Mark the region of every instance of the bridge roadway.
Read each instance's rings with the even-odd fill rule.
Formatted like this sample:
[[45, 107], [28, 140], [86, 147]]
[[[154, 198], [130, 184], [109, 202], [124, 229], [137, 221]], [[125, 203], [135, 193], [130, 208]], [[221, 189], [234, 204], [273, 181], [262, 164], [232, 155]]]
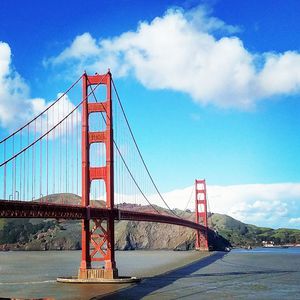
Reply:
[[44, 218], [67, 219], [106, 219], [113, 214], [114, 219], [119, 220], [139, 221], [152, 222], [165, 223], [177, 225], [199, 230], [204, 232], [205, 228], [204, 226], [191, 221], [168, 215], [150, 213], [148, 212], [143, 212], [123, 210], [115, 208], [111, 210], [104, 208], [88, 207], [47, 203], [24, 201], [0, 200], [0, 218]]

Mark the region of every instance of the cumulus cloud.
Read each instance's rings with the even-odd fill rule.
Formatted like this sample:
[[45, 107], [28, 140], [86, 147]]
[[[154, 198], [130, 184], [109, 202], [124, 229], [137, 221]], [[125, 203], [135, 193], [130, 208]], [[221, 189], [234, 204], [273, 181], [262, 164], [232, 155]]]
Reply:
[[14, 70], [11, 64], [11, 50], [8, 44], [0, 41], [0, 126], [2, 127], [15, 128], [21, 125], [24, 121], [29, 119], [30, 117], [39, 113], [41, 108], [45, 106], [45, 100], [40, 98], [30, 98], [29, 92], [29, 88], [22, 77]]
[[[278, 183], [276, 184], [257, 184], [235, 185], [225, 186], [207, 185], [208, 211], [215, 213], [226, 214], [236, 219], [246, 223], [264, 227], [279, 228], [296, 228], [300, 229], [300, 183]], [[182, 210], [189, 209], [195, 211], [195, 197], [194, 186], [190, 186], [185, 188], [163, 193], [163, 197], [171, 209], [177, 208]], [[146, 202], [140, 194], [138, 197], [135, 195], [116, 194], [116, 202], [122, 202], [146, 205]], [[162, 201], [157, 194], [148, 194], [147, 197], [151, 203], [166, 208]]]
[[270, 95], [284, 93], [296, 93], [300, 91], [300, 72], [299, 68], [300, 64], [300, 54], [296, 52], [288, 51], [282, 54], [266, 54], [266, 62], [264, 67], [259, 75], [259, 81], [261, 88], [265, 95]]
[[[52, 60], [52, 63], [57, 64], [63, 62], [68, 59], [70, 58], [83, 59], [87, 59], [88, 57], [96, 55], [96, 56], [100, 54], [100, 51], [96, 43], [96, 40], [92, 38], [90, 34], [86, 33], [75, 38], [70, 47], [66, 48], [62, 53]], [[47, 63], [47, 61], [44, 62]]]
[[206, 8], [200, 6], [192, 10], [172, 9], [167, 11], [164, 16], [156, 18], [150, 22], [141, 22], [135, 31], [126, 32], [118, 36], [98, 40], [87, 33], [77, 36], [69, 47], [62, 51], [58, 56], [47, 59], [46, 63], [55, 66], [68, 64], [72, 71], [81, 73], [85, 69], [93, 72], [104, 69], [111, 68], [115, 76], [133, 76], [146, 87], [152, 89], [169, 89], [187, 93], [197, 102], [204, 104], [211, 104], [221, 107], [236, 107], [244, 109], [254, 106], [258, 100], [278, 95], [284, 95], [300, 92], [300, 54], [295, 51], [289, 51], [282, 53], [252, 53], [246, 49], [241, 39], [234, 35], [240, 28], [226, 24], [221, 20], [214, 18]]
[[[25, 81], [18, 72], [16, 72], [12, 66], [11, 55], [12, 57], [11, 50], [8, 44], [0, 41], [0, 126], [12, 130], [17, 128], [37, 115], [46, 109], [51, 103], [42, 98], [30, 98], [30, 90]], [[73, 104], [66, 94], [53, 108], [49, 110], [48, 119], [49, 117], [49, 128], [55, 124], [60, 120], [74, 108]], [[45, 114], [43, 117], [38, 119], [37, 122], [41, 122], [45, 123]], [[37, 129], [41, 128], [40, 123], [37, 123]], [[74, 112], [74, 120], [78, 120]], [[47, 129], [44, 125], [43, 132]], [[59, 93], [57, 97], [62, 96]]]
[[[272, 227], [276, 228], [281, 227], [291, 227], [300, 228], [300, 183], [280, 183], [276, 184], [253, 184], [243, 185], [221, 186], [208, 186], [207, 191], [210, 207], [212, 212], [227, 214], [235, 218], [244, 222], [261, 226]], [[194, 194], [191, 198], [191, 192], [195, 187], [189, 187], [184, 189], [176, 190], [164, 194], [164, 197], [171, 206], [173, 208], [185, 209], [188, 199], [191, 199], [188, 208], [194, 210]]]

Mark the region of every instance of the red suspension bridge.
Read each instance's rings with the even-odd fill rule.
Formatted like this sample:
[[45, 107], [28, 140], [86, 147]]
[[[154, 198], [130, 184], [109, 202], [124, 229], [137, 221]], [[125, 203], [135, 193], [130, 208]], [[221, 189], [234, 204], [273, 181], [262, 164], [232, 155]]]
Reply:
[[[205, 180], [195, 180], [195, 222], [183, 218], [171, 209], [158, 189], [143, 158], [132, 131], [110, 72], [102, 75], [97, 74], [90, 76], [85, 73], [79, 78], [62, 94], [36, 117], [1, 141], [0, 186], [0, 218], [37, 218], [82, 219], [82, 256], [78, 275], [79, 279], [101, 278], [112, 279], [119, 277], [115, 260], [114, 241], [114, 220], [129, 220], [166, 223], [193, 228], [196, 232], [196, 249], [208, 250], [207, 205]], [[104, 268], [95, 268], [93, 262], [104, 262]], [[82, 98], [76, 102], [80, 87], [82, 81]], [[124, 203], [131, 203], [130, 211]], [[163, 211], [158, 209], [158, 205], [164, 207]]]

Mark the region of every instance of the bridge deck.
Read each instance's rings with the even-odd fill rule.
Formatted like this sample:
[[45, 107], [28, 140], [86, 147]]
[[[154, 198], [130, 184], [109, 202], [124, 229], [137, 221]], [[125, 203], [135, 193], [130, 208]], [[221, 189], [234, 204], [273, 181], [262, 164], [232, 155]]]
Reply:
[[109, 210], [105, 208], [100, 208], [76, 206], [70, 205], [41, 203], [37, 202], [33, 202], [0, 200], [0, 218], [45, 218], [68, 219], [93, 219], [108, 218], [112, 215], [114, 219], [119, 220], [141, 221], [150, 222], [167, 223], [191, 228], [204, 231], [206, 227], [191, 221], [167, 215], [161, 215], [152, 213], [123, 210], [117, 209]]

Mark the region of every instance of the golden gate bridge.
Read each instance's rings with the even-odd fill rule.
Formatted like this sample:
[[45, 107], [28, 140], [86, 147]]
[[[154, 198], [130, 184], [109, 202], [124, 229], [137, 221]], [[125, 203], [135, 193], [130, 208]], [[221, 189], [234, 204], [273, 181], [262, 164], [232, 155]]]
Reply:
[[[160, 192], [150, 173], [134, 136], [110, 71], [105, 74], [82, 75], [63, 93], [44, 110], [30, 121], [0, 141], [0, 182], [0, 218], [37, 218], [82, 219], [82, 254], [77, 279], [90, 280], [113, 280], [119, 277], [115, 259], [114, 240], [114, 220], [128, 220], [167, 223], [191, 228], [196, 230], [196, 249], [209, 250], [208, 238], [206, 183], [202, 180], [195, 180], [195, 221], [187, 220], [171, 209]], [[93, 265], [98, 262], [104, 263], [102, 269]], [[79, 88], [82, 92], [82, 97], [76, 102]], [[129, 210], [123, 203], [132, 203]], [[159, 210], [158, 205], [165, 209]], [[73, 101], [68, 100], [74, 96]]]

